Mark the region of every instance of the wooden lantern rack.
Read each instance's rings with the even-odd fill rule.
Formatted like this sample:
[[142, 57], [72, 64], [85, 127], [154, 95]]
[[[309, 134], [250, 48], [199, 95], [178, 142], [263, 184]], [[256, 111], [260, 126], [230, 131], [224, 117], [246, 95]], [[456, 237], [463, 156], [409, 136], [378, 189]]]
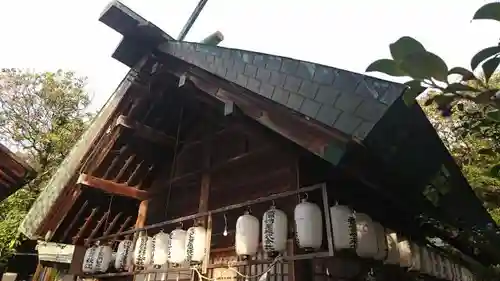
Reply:
[[[212, 215], [246, 207], [253, 205], [271, 201], [278, 199], [295, 195], [301, 193], [305, 193], [321, 189], [321, 193], [326, 231], [327, 239], [327, 244], [328, 250], [325, 251], [293, 255], [288, 255], [280, 257], [281, 261], [291, 261], [308, 259], [332, 257], [334, 254], [333, 235], [331, 227], [327, 189], [324, 183], [275, 194], [231, 205], [205, 212], [201, 212], [186, 216], [153, 224], [140, 228], [125, 231], [114, 234], [102, 236], [88, 241], [90, 242], [103, 241], [111, 239], [116, 239], [122, 236], [133, 234], [139, 232], [162, 227], [169, 225], [200, 218], [207, 217], [210, 225]], [[81, 275], [85, 277], [100, 278], [107, 278], [142, 274], [169, 273], [188, 271], [192, 267], [178, 267], [180, 268], [156, 269], [149, 269], [123, 272]], [[249, 260], [232, 263], [231, 267], [263, 264], [269, 264], [273, 262], [272, 260]], [[208, 268], [227, 268], [228, 264], [208, 264], [210, 252], [208, 250], [203, 263], [200, 265], [204, 274]], [[207, 233], [207, 240], [211, 233], [210, 229]]]

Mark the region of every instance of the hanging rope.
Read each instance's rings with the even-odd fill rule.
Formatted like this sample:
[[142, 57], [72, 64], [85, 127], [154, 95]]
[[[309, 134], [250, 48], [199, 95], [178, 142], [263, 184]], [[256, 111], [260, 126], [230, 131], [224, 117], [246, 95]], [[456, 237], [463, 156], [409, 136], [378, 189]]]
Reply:
[[[231, 267], [231, 263], [228, 263], [228, 268], [223, 272], [230, 271], [231, 271], [235, 273], [242, 278], [246, 280], [259, 278], [260, 281], [263, 276], [265, 278], [270, 271], [275, 267], [277, 263], [282, 261], [282, 255], [278, 255], [269, 266], [267, 270], [262, 273], [261, 273], [254, 275], [247, 275], [243, 274], [236, 269], [232, 266]], [[215, 281], [219, 280], [217, 277], [211, 278], [205, 276], [200, 272], [198, 268], [192, 266], [191, 270], [196, 273], [199, 279], [200, 280]], [[222, 277], [221, 280], [223, 279]]]
[[165, 214], [165, 218], [167, 218], [168, 211], [172, 184], [172, 180], [174, 176], [175, 172], [177, 157], [179, 142], [180, 135], [183, 118], [184, 111], [184, 107], [181, 107], [180, 113], [179, 116], [179, 121], [176, 134], [175, 143], [172, 161], [169, 178], [169, 184], [167, 194], [166, 205]]
[[105, 222], [105, 226], [104, 231], [106, 231], [109, 226], [109, 225], [108, 221], [110, 216], [111, 216], [111, 209], [114, 197], [114, 195], [111, 195], [109, 204], [108, 209], [108, 216], [106, 218]]

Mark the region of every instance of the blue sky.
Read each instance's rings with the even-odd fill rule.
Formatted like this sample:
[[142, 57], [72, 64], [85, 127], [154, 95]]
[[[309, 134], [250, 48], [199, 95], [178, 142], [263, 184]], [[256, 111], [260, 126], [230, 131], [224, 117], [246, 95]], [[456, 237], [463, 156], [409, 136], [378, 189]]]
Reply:
[[[500, 23], [484, 21], [470, 21], [475, 10], [488, 1], [481, 0], [454, 1], [448, 0], [377, 0], [209, 0], [198, 20], [187, 37], [187, 41], [197, 41], [218, 29], [226, 36], [223, 46], [269, 53], [311, 61], [362, 73], [368, 64], [377, 59], [389, 56], [388, 44], [405, 35], [410, 35], [422, 42], [427, 49], [443, 57], [449, 66], [468, 66], [471, 56], [480, 49], [497, 43]], [[96, 20], [109, 0], [52, 0], [36, 1], [18, 0], [14, 1], [2, 0], [0, 4], [0, 67], [15, 67], [39, 70], [55, 70], [59, 68], [73, 70], [89, 79], [88, 89], [94, 96], [93, 107], [97, 109], [101, 107], [129, 69], [110, 57], [120, 39], [120, 35]], [[121, 1], [175, 38], [199, 0], [123, 0]]]

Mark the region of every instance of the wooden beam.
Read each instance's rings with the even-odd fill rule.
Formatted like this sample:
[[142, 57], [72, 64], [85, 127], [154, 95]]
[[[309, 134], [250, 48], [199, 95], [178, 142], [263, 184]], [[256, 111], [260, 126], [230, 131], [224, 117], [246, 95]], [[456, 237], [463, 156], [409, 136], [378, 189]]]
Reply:
[[4, 179], [9, 185], [16, 185], [21, 179], [18, 178], [17, 180], [12, 177], [12, 176], [8, 174], [8, 171], [3, 172], [5, 171], [0, 170], [0, 178]]
[[117, 118], [116, 125], [124, 127], [134, 130], [136, 136], [150, 141], [156, 143], [167, 146], [171, 146], [175, 144], [175, 138], [167, 135], [166, 134], [151, 127], [140, 123], [127, 117], [128, 116], [121, 115]]
[[[147, 219], [147, 214], [148, 210], [149, 202], [148, 200], [142, 200], [139, 206], [137, 217], [134, 229], [142, 228], [146, 225]], [[132, 245], [135, 245], [139, 236], [140, 232], [135, 232], [133, 237], [133, 241]], [[131, 272], [133, 271], [135, 266], [131, 266], [128, 271]]]
[[[200, 191], [199, 206], [198, 212], [204, 212], [208, 211], [209, 203], [210, 185], [211, 179], [211, 175], [210, 171], [211, 163], [212, 138], [213, 137], [209, 136], [204, 139], [203, 144], [203, 155], [202, 164], [204, 171], [202, 175], [200, 187]], [[204, 225], [205, 223], [205, 218], [202, 218]]]
[[148, 192], [146, 191], [137, 189], [137, 188], [107, 180], [102, 179], [85, 174], [80, 174], [79, 179], [78, 177], [77, 183], [80, 184], [85, 185], [89, 187], [100, 189], [108, 193], [123, 196], [140, 200], [144, 200], [148, 198]]
[[[10, 164], [12, 165], [7, 166], [7, 170], [15, 172], [17, 176], [23, 177], [27, 174], [30, 174], [35, 175], [36, 171], [28, 164], [5, 146], [1, 144], [0, 145], [0, 158], [4, 158], [0, 161], [2, 165], [6, 165]], [[6, 158], [11, 161], [5, 161], [5, 157]]]
[[149, 201], [147, 200], [142, 200], [139, 206], [138, 213], [135, 225], [137, 229], [138, 228], [143, 228], [146, 223], [147, 217], [148, 205]]

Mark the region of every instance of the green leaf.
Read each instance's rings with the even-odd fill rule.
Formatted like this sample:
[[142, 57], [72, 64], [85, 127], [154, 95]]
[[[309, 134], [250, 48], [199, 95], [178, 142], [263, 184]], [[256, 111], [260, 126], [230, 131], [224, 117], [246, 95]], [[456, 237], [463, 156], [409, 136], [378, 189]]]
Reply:
[[500, 109], [494, 109], [496, 110], [492, 110], [486, 113], [486, 117], [496, 122], [500, 122]]
[[391, 76], [401, 77], [402, 76], [407, 76], [407, 74], [400, 69], [398, 64], [394, 61], [389, 59], [381, 59], [372, 63], [367, 67], [366, 71], [369, 72], [379, 72], [387, 74]]
[[410, 54], [420, 52], [424, 52], [426, 51], [424, 47], [420, 42], [413, 38], [408, 36], [404, 36], [399, 39], [395, 42], [391, 44], [390, 45], [390, 50], [392, 57], [395, 61], [401, 61], [407, 56]]
[[493, 57], [482, 64], [482, 68], [485, 76], [486, 81], [488, 81], [493, 73], [494, 73], [500, 63], [500, 58], [496, 57]]
[[473, 73], [469, 70], [465, 68], [461, 67], [455, 67], [451, 69], [450, 69], [448, 73], [449, 75], [454, 74], [458, 74], [462, 76], [462, 81], [467, 81], [477, 79]]
[[484, 155], [495, 156], [496, 154], [496, 152], [491, 148], [483, 148], [478, 150], [478, 154]]
[[471, 87], [471, 86], [459, 83], [452, 83], [447, 86], [444, 91], [446, 92], [450, 92], [467, 91], [477, 92], [481, 91], [481, 90]]
[[499, 178], [500, 180], [500, 163], [495, 164], [492, 168], [491, 166], [490, 172], [490, 174], [492, 177]]
[[477, 68], [481, 62], [495, 55], [500, 53], [500, 46], [492, 46], [494, 47], [489, 47], [482, 50], [477, 53], [471, 60], [471, 67], [473, 70]]
[[404, 84], [410, 87], [406, 89], [403, 94], [403, 100], [407, 106], [411, 106], [415, 103], [416, 99], [420, 94], [426, 90], [426, 88], [421, 85], [421, 81], [416, 80], [412, 80]]
[[433, 96], [432, 98], [429, 98], [425, 100], [424, 105], [424, 106], [428, 106], [432, 104], [434, 100]]
[[500, 3], [496, 2], [492, 3], [490, 3], [483, 6], [477, 10], [473, 17], [473, 19], [488, 19], [493, 20], [500, 21]]
[[448, 74], [448, 69], [446, 63], [438, 56], [430, 52], [420, 52], [416, 53], [412, 53], [405, 57], [401, 64], [401, 69], [407, 73], [414, 79], [427, 79], [434, 78], [440, 81], [446, 81]]
[[495, 95], [496, 91], [497, 90], [487, 90], [485, 91], [480, 93], [471, 99], [476, 103], [479, 104], [490, 104], [491, 100], [491, 98]]
[[436, 95], [433, 99], [434, 101], [438, 106], [439, 107], [449, 107], [449, 106], [453, 101], [455, 98], [455, 96], [451, 94], [438, 94], [440, 95]]

